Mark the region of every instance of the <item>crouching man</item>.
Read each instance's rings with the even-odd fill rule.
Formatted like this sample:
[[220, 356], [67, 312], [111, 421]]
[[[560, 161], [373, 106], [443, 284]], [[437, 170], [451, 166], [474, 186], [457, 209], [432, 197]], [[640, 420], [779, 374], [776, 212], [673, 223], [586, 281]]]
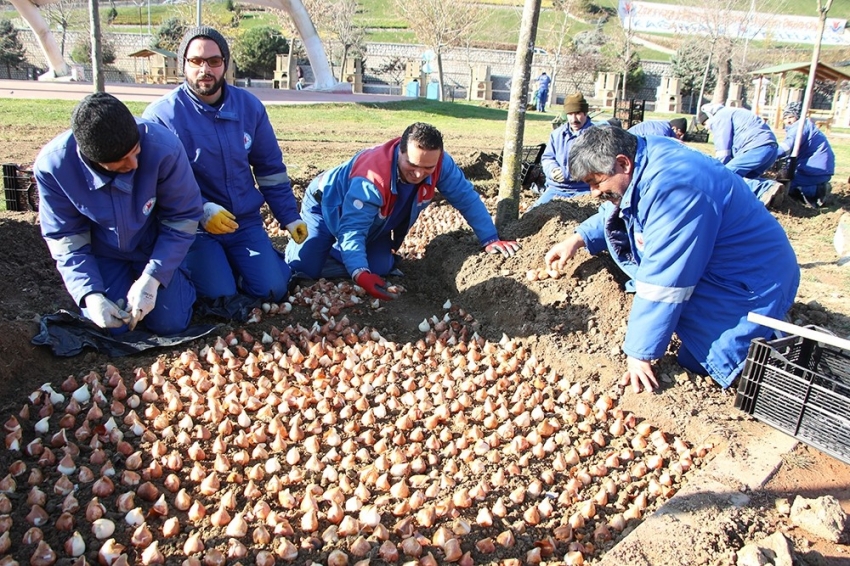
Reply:
[[559, 269], [583, 247], [593, 255], [607, 251], [633, 282], [636, 291], [623, 348], [628, 357], [622, 385], [631, 384], [635, 391], [656, 389], [658, 383], [650, 362], [663, 356], [674, 331], [681, 341], [677, 362], [692, 372], [710, 376], [725, 388], [741, 373], [751, 339], [772, 337], [773, 330], [747, 321], [749, 311], [782, 319], [794, 301], [800, 277], [797, 260], [783, 228], [753, 195], [744, 180], [719, 162], [669, 138], [636, 136], [616, 127], [594, 127], [585, 132], [572, 147], [568, 163], [572, 174], [590, 185], [592, 195], [605, 201], [598, 213], [581, 224], [573, 235], [552, 247], [544, 258], [550, 268]]

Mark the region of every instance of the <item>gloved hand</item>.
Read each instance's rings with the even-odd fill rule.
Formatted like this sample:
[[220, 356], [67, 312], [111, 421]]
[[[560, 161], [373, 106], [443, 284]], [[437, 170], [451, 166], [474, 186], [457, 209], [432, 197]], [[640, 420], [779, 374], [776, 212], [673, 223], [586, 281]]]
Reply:
[[289, 232], [292, 239], [298, 244], [303, 243], [309, 235], [308, 228], [305, 222], [299, 219], [286, 225], [286, 228]]
[[391, 300], [396, 299], [398, 295], [387, 290], [387, 283], [383, 278], [364, 269], [355, 274], [354, 279], [357, 284], [361, 287], [370, 295], [376, 298], [384, 300]]
[[551, 173], [551, 177], [554, 181], [559, 182], [565, 182], [565, 177], [563, 172], [560, 167], [554, 167]]
[[520, 246], [517, 241], [498, 240], [485, 246], [485, 251], [492, 254], [499, 253], [506, 257], [511, 257], [519, 250]]
[[87, 312], [87, 317], [101, 328], [118, 328], [129, 322], [131, 318], [129, 313], [121, 309], [114, 303], [101, 293], [93, 293], [86, 296], [84, 300]]
[[130, 330], [133, 330], [138, 322], [139, 322], [154, 309], [158, 290], [160, 283], [157, 279], [146, 273], [143, 273], [133, 284], [130, 288], [127, 295], [127, 308], [131, 316], [129, 324]]
[[201, 223], [204, 229], [211, 234], [219, 235], [231, 233], [237, 230], [239, 226], [235, 221], [235, 216], [230, 212], [221, 206], [211, 202], [206, 202], [203, 208], [204, 211]]

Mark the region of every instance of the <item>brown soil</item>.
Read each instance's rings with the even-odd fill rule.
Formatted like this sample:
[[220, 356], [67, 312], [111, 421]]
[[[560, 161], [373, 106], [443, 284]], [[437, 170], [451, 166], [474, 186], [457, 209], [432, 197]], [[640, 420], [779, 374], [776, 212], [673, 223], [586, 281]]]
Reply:
[[[739, 442], [742, 437], [762, 434], [765, 428], [734, 408], [735, 390], [722, 391], [709, 380], [688, 373], [675, 364], [675, 341], [657, 367], [663, 383], [659, 393], [636, 395], [615, 385], [625, 365], [619, 346], [624, 336], [631, 298], [622, 291], [623, 279], [608, 258], [582, 255], [573, 261], [562, 278], [529, 282], [526, 273], [541, 266], [545, 251], [597, 208], [590, 198], [536, 209], [503, 231], [503, 236], [520, 240], [522, 251], [512, 259], [482, 254], [472, 233], [451, 222], [454, 212], [447, 203], [435, 203], [408, 238], [401, 267], [406, 276], [395, 281], [406, 289], [399, 299], [376, 310], [360, 305], [345, 312], [355, 325], [374, 328], [386, 339], [401, 345], [422, 340], [421, 321], [443, 315], [447, 299], [455, 306], [454, 319], [468, 336], [474, 332], [496, 344], [506, 335], [521, 344], [551, 373], [610, 396], [623, 408], [694, 447], [714, 446], [716, 452]], [[135, 368], [150, 368], [154, 362], [174, 363], [183, 349], [115, 359], [91, 352], [69, 359], [57, 359], [46, 349], [30, 345], [40, 316], [61, 309], [75, 310], [40, 236], [35, 213], [0, 212], [0, 289], [0, 423], [19, 413], [24, 405], [39, 411], [26, 397], [46, 382], [58, 389], [67, 376], [80, 380], [93, 371], [103, 376], [112, 363], [129, 383]], [[778, 530], [792, 538], [800, 565], [850, 564], [845, 546], [828, 543], [789, 525], [787, 518], [774, 511], [774, 499], [834, 494], [850, 513], [850, 467], [814, 449], [802, 446], [788, 456], [778, 472], [721, 533], [703, 533], [688, 564], [734, 564], [734, 552], [747, 543]], [[850, 336], [850, 307], [847, 266], [837, 266], [830, 241], [841, 212], [850, 210], [850, 189], [839, 184], [832, 206], [815, 212], [790, 202], [776, 213], [791, 238], [803, 269], [803, 281], [791, 318], [798, 324], [815, 324], [843, 336]], [[492, 207], [495, 199], [493, 173], [496, 156], [469, 150], [454, 155]], [[291, 315], [266, 315], [259, 323], [246, 325], [221, 324], [219, 335], [246, 330], [255, 336], [299, 323], [308, 329], [314, 322], [307, 307], [297, 303]], [[2, 162], [29, 163], [46, 137], [28, 132], [17, 145], [2, 149]], [[466, 544], [477, 564], [488, 564], [511, 558], [525, 559], [530, 544], [500, 549], [494, 556], [482, 555]], [[9, 497], [14, 500], [12, 538], [19, 541], [26, 528], [25, 486]], [[302, 548], [296, 563], [325, 562], [329, 548]], [[34, 545], [13, 545], [8, 553], [22, 563], [28, 563]], [[46, 538], [61, 557], [66, 535], [45, 529]], [[0, 479], [21, 452], [0, 451]], [[284, 149], [287, 155], [328, 150], [290, 142]], [[228, 544], [219, 531], [208, 525], [200, 529], [204, 538]], [[90, 563], [97, 561], [97, 542], [91, 538], [86, 556]], [[559, 546], [547, 564], [560, 564], [567, 547]], [[668, 533], [653, 545], [675, 545], [676, 533]], [[305, 171], [303, 179], [294, 179], [298, 192], [316, 171]], [[178, 545], [172, 545], [169, 563], [180, 563]], [[596, 543], [602, 553], [622, 536], [615, 533], [613, 541]], [[527, 482], [542, 472], [532, 465], [525, 472]], [[196, 353], [213, 340], [190, 345]], [[285, 245], [285, 236], [275, 236], [276, 244]], [[337, 148], [342, 156], [356, 148]], [[88, 529], [77, 528], [90, 540]], [[600, 556], [598, 552], [587, 554], [591, 560]], [[646, 557], [653, 564], [651, 547]], [[77, 494], [85, 506], [85, 493]], [[23, 426], [30, 435], [32, 423]]]

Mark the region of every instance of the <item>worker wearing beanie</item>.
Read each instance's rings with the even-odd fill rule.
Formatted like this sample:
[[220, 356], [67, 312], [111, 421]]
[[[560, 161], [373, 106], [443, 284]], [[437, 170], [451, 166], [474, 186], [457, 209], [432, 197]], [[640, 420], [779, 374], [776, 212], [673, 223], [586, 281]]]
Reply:
[[563, 111], [566, 115], [566, 121], [551, 133], [547, 144], [541, 159], [541, 165], [546, 178], [546, 183], [544, 192], [530, 208], [534, 208], [550, 201], [554, 198], [568, 198], [588, 194], [590, 190], [588, 185], [583, 181], [571, 178], [568, 165], [569, 149], [582, 133], [593, 125], [588, 116], [589, 105], [581, 92], [566, 96]]
[[687, 122], [685, 118], [678, 118], [669, 121], [663, 120], [652, 120], [640, 122], [629, 128], [629, 132], [635, 135], [643, 136], [652, 135], [674, 138], [683, 142], [687, 127]]
[[144, 117], [160, 122], [177, 134], [188, 154], [204, 200], [202, 227], [189, 253], [189, 267], [199, 295], [212, 299], [233, 296], [239, 291], [252, 297], [279, 301], [287, 294], [291, 272], [281, 254], [274, 247], [264, 227], [260, 209], [265, 201], [274, 216], [297, 242], [307, 238], [307, 228], [301, 219], [281, 151], [264, 106], [253, 94], [225, 82], [225, 72], [232, 63], [227, 40], [213, 28], [201, 26], [189, 29], [183, 37], [178, 50], [178, 59], [185, 76], [185, 82], [146, 109]]
[[190, 323], [195, 295], [185, 264], [186, 255], [193, 241], [202, 212], [201, 196], [183, 147], [173, 133], [160, 125], [135, 119], [125, 105], [108, 93], [95, 93], [84, 98], [73, 110], [71, 129], [58, 136], [43, 148], [36, 160], [34, 171], [39, 193], [39, 214], [42, 233], [68, 291], [85, 315], [96, 324], [117, 334], [134, 329], [138, 323], [154, 334], [169, 335], [184, 331]]
[[779, 156], [790, 156], [796, 139], [798, 128], [802, 127], [803, 131], [794, 174], [790, 184], [789, 195], [802, 200], [812, 206], [822, 206], [826, 197], [831, 191], [830, 182], [835, 170], [835, 155], [827, 138], [810, 118], [800, 121], [802, 106], [800, 102], [791, 102], [784, 108], [783, 121], [785, 125], [786, 138], [779, 146]]

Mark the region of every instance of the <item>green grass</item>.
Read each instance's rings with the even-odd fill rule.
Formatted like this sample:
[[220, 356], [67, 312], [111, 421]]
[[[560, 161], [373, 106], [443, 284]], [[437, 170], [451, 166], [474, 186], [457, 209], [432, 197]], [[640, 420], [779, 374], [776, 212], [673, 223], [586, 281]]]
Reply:
[[[415, 121], [425, 121], [433, 124], [444, 133], [448, 150], [500, 152], [503, 146], [507, 111], [466, 102], [446, 103], [427, 100], [413, 100], [376, 105], [352, 104], [292, 105], [273, 105], [268, 107], [268, 113], [280, 141], [284, 147], [305, 143], [312, 149], [323, 144], [332, 147], [336, 145], [344, 146], [346, 152], [350, 152], [352, 143], [364, 148], [401, 133], [406, 126]], [[75, 101], [5, 99], [0, 102], [0, 146], [15, 143], [22, 131], [26, 131], [31, 143], [40, 147], [67, 127]], [[336, 165], [341, 156], [330, 151], [305, 151], [287, 158], [287, 163], [299, 171], [311, 166], [323, 169]], [[525, 127], [525, 144], [542, 143], [546, 141], [551, 130], [550, 122], [554, 114], [529, 113]], [[147, 103], [131, 102], [126, 104], [137, 117], [143, 113]]]

